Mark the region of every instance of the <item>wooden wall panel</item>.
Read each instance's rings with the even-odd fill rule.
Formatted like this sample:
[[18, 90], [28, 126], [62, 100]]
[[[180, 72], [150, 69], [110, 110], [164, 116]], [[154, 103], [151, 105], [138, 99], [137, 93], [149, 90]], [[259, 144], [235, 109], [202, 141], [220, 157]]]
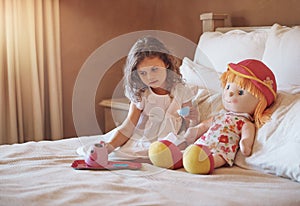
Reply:
[[[196, 43], [198, 41], [201, 30], [201, 24], [199, 19], [199, 15], [206, 12], [227, 13], [231, 16], [231, 22], [233, 26], [248, 26], [271, 25], [275, 22], [286, 25], [293, 25], [300, 24], [300, 1], [294, 0], [232, 0], [228, 1], [214, 0], [115, 0], [109, 1], [105, 0], [60, 0], [60, 7], [62, 56], [63, 86], [64, 132], [65, 137], [77, 136], [73, 125], [72, 108], [72, 97], [75, 81], [81, 67], [94, 50], [106, 42], [120, 35], [135, 31], [146, 30], [160, 30], [172, 32], [187, 38]], [[95, 100], [95, 104], [102, 99], [109, 98], [116, 84], [122, 77], [121, 69], [124, 61], [120, 60], [111, 68], [107, 74], [108, 78], [103, 80], [100, 84]], [[102, 129], [104, 128], [103, 119], [104, 119], [103, 112], [96, 104], [97, 118]]]

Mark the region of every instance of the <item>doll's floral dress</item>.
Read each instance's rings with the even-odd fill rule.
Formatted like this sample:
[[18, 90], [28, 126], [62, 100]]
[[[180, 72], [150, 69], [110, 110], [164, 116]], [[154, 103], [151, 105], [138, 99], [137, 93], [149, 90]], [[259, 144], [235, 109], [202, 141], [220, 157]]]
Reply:
[[207, 132], [200, 137], [194, 144], [198, 144], [207, 146], [213, 154], [217, 154], [223, 157], [226, 162], [231, 166], [233, 165], [236, 154], [239, 147], [239, 140], [240, 142], [242, 128], [247, 120], [253, 121], [253, 118], [249, 114], [245, 113], [236, 113], [223, 111], [214, 117], [212, 125]]

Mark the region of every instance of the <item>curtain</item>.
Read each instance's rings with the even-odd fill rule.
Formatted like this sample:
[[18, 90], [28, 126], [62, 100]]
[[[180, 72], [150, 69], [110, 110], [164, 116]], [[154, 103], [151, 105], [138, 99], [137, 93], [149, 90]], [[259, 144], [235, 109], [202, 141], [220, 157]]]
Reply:
[[59, 18], [59, 0], [0, 0], [0, 115], [0, 144], [22, 143], [28, 141], [53, 140], [63, 138], [62, 99], [62, 95], [60, 41]]

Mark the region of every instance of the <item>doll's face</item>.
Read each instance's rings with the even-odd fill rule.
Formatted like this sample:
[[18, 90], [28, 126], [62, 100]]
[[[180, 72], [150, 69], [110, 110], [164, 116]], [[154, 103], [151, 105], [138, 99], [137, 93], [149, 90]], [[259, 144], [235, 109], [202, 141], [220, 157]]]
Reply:
[[253, 115], [259, 101], [257, 98], [245, 90], [241, 89], [237, 84], [233, 83], [227, 83], [224, 89], [223, 90], [222, 100], [224, 108], [228, 111], [230, 111], [240, 113], [247, 113]]

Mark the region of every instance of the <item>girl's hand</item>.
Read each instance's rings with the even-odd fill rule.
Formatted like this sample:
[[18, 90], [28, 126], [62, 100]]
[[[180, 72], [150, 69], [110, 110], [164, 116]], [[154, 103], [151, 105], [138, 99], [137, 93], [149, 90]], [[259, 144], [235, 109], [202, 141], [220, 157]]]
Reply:
[[115, 146], [114, 148], [110, 143], [104, 143], [105, 147], [107, 150], [108, 154], [109, 154], [113, 151], [115, 150]]
[[180, 108], [182, 109], [177, 110], [177, 113], [184, 118], [188, 116], [189, 116], [190, 112], [190, 107], [188, 106], [184, 107]]
[[179, 115], [183, 117], [186, 121], [190, 122], [189, 126], [196, 126], [194, 125], [198, 124], [199, 120], [199, 113], [197, 109], [195, 107], [191, 106], [188, 106], [184, 107], [177, 111]]
[[190, 121], [190, 126], [194, 126], [198, 124], [199, 122], [199, 114], [198, 109], [193, 106], [191, 106], [190, 109], [189, 115], [183, 118], [185, 118], [185, 119]]

